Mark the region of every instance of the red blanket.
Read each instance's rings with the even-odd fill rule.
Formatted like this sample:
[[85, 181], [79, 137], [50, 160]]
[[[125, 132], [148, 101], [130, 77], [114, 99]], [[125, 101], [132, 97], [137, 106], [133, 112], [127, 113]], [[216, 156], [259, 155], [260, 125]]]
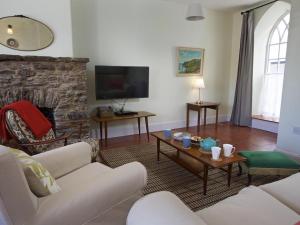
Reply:
[[5, 114], [7, 110], [14, 110], [21, 117], [28, 127], [32, 132], [34, 136], [38, 139], [44, 136], [50, 130], [52, 126], [51, 124], [43, 114], [33, 105], [28, 101], [26, 101], [22, 100], [24, 101], [20, 101], [4, 106], [0, 111], [0, 138], [4, 141], [5, 141], [9, 140], [9, 132], [7, 131], [5, 118]]

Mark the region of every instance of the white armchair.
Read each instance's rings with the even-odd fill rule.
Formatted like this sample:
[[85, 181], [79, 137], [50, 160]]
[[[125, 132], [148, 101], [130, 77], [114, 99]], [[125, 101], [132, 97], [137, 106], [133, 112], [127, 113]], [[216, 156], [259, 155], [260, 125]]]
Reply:
[[145, 167], [141, 164], [136, 162], [127, 164], [123, 166], [113, 169], [99, 163], [90, 163], [91, 146], [86, 143], [81, 142], [40, 154], [34, 156], [35, 159], [42, 163], [56, 180], [62, 191], [43, 198], [37, 198], [30, 190], [22, 169], [13, 155], [2, 146], [0, 148], [0, 211], [0, 221], [6, 221], [7, 224], [18, 225], [80, 225], [84, 224], [89, 225], [111, 224], [112, 225], [125, 224], [127, 214], [130, 208], [133, 204], [141, 195], [141, 191], [146, 184], [147, 174]]

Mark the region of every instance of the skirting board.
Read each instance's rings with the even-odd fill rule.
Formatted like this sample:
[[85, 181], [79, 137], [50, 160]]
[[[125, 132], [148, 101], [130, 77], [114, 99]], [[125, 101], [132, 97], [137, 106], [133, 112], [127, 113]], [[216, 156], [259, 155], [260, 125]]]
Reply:
[[274, 122], [261, 120], [256, 119], [252, 119], [252, 128], [254, 128], [267, 131], [274, 133], [278, 133], [278, 126], [279, 124]]
[[[108, 124], [108, 138], [118, 137], [131, 135], [135, 134], [139, 134], [138, 133], [137, 121], [132, 121], [128, 122], [124, 121], [120, 122], [119, 124], [115, 123]], [[187, 125], [185, 120], [178, 121], [158, 122], [151, 122], [151, 118], [149, 118], [149, 128], [150, 132], [159, 131], [169, 128], [174, 129], [179, 128], [183, 128]], [[93, 123], [91, 127], [91, 136], [95, 138], [100, 138], [99, 129], [99, 125], [95, 123]], [[225, 122], [229, 121], [230, 116], [226, 115], [220, 115], [219, 118], [219, 122]], [[213, 116], [208, 116], [207, 119], [207, 124], [211, 124], [215, 123], [215, 117]], [[145, 125], [143, 120], [141, 120], [141, 133], [146, 133], [146, 130]], [[190, 126], [196, 126], [198, 121], [193, 118], [191, 118], [190, 122]], [[203, 120], [201, 118], [201, 124], [203, 124]], [[104, 136], [104, 131], [103, 134]]]

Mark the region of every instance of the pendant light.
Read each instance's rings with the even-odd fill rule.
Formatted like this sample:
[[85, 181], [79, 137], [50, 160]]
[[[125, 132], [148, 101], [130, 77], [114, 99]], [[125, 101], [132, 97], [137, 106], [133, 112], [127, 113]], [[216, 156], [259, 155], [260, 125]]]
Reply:
[[189, 4], [188, 7], [186, 19], [189, 21], [196, 21], [203, 20], [205, 18], [204, 15], [202, 7], [200, 3], [191, 3], [193, 4]]

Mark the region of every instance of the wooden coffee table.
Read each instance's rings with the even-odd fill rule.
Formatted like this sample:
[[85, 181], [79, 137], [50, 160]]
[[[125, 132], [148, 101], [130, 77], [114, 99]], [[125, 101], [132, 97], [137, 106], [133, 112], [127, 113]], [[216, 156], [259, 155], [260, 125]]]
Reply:
[[[227, 183], [230, 187], [231, 180], [232, 168], [233, 164], [239, 162], [246, 161], [246, 159], [236, 154], [229, 158], [227, 158], [222, 155], [220, 161], [215, 161], [211, 159], [211, 154], [204, 153], [201, 151], [199, 151], [199, 147], [193, 145], [189, 150], [184, 149], [181, 142], [172, 139], [170, 140], [165, 138], [163, 132], [155, 132], [150, 134], [155, 137], [157, 141], [157, 160], [160, 161], [160, 154], [164, 155], [181, 166], [201, 179], [203, 179], [203, 192], [205, 196], [207, 192], [208, 170], [211, 169], [220, 169], [227, 172]], [[160, 146], [161, 142], [162, 142], [176, 149], [176, 151], [172, 152], [165, 152], [161, 150]]]

